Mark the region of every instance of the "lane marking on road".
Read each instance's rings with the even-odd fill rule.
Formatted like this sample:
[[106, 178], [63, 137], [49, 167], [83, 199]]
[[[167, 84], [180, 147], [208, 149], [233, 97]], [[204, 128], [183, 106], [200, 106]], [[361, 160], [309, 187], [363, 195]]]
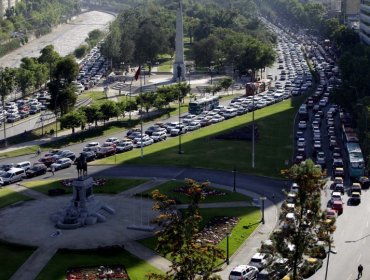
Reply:
[[357, 262], [359, 262], [362, 256], [361, 252], [357, 260]]

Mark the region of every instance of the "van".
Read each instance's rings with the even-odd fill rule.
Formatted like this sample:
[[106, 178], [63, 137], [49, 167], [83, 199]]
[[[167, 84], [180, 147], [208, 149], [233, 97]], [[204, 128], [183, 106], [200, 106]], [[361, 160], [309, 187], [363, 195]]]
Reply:
[[15, 165], [16, 168], [20, 168], [24, 170], [25, 171], [26, 171], [31, 167], [31, 163], [28, 161], [23, 161], [25, 162], [21, 162]]
[[25, 170], [20, 168], [13, 168], [6, 172], [4, 176], [2, 176], [0, 181], [1, 185], [6, 185], [11, 184], [15, 182], [20, 181], [26, 176]]

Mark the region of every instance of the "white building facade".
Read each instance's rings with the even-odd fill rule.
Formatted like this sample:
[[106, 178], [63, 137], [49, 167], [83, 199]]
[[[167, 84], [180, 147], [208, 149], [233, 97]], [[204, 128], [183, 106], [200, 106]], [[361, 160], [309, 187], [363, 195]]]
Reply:
[[361, 0], [360, 11], [360, 36], [362, 41], [367, 44], [370, 45], [370, 0]]

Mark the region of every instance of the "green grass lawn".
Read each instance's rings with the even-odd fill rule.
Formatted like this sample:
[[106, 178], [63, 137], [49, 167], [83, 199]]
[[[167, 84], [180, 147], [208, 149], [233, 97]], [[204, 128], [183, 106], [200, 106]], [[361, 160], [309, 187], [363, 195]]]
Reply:
[[[252, 113], [238, 117], [186, 134], [182, 136], [182, 147], [185, 153], [180, 155], [178, 153], [178, 137], [170, 138], [166, 141], [153, 145], [144, 148], [144, 157], [140, 158], [140, 150], [136, 149], [125, 154], [117, 155], [116, 162], [119, 164], [143, 164], [152, 165], [197, 167], [226, 170], [232, 170], [236, 166], [238, 171], [274, 177], [280, 177], [280, 170], [285, 167], [285, 160], [290, 160], [293, 153], [293, 122], [294, 116], [304, 97], [289, 100], [255, 111], [255, 120], [259, 130], [259, 138], [256, 142], [255, 149], [255, 169], [251, 168], [252, 156], [252, 143], [247, 141], [215, 140], [214, 136], [246, 125], [250, 125], [252, 120]], [[115, 164], [114, 157], [110, 157], [91, 163], [94, 164]]]
[[28, 259], [30, 255], [34, 252], [35, 248], [12, 244], [0, 241], [0, 279], [10, 279], [11, 277], [24, 262]]
[[[114, 178], [108, 178], [106, 182], [103, 186], [94, 187], [94, 193], [112, 194], [116, 194], [129, 189], [135, 187], [148, 181], [143, 179], [136, 179]], [[31, 181], [22, 183], [24, 186], [40, 192], [47, 195], [49, 190], [59, 188], [65, 189], [67, 194], [72, 193], [72, 188], [68, 188], [64, 187], [61, 183], [62, 180], [56, 180], [48, 179], [50, 180], [35, 181]]]
[[[146, 262], [136, 257], [125, 251], [124, 252], [106, 255], [93, 251], [58, 251], [40, 273], [36, 279], [41, 280], [49, 279], [58, 280], [64, 280], [68, 269], [73, 267], [90, 266], [110, 265], [121, 264], [125, 266], [131, 280], [141, 280], [146, 279], [145, 275], [150, 272], [160, 273], [162, 272]], [[0, 279], [6, 279], [5, 277]]]
[[[187, 184], [182, 181], [171, 180], [142, 193], [145, 194], [151, 194], [152, 191], [156, 189], [160, 190], [161, 193], [171, 198], [176, 199], [180, 203], [189, 203], [190, 201], [189, 197], [183, 193], [173, 191]], [[217, 188], [210, 186], [209, 188], [225, 193], [227, 195], [222, 195], [208, 196], [201, 202], [204, 203], [227, 202], [234, 201], [245, 201], [250, 202], [251, 198], [238, 193], [231, 192], [226, 190]]]
[[[10, 205], [19, 201], [25, 201], [32, 200], [32, 198], [28, 196], [22, 194], [11, 190], [11, 189], [7, 187], [3, 187], [1, 188], [0, 189], [0, 208]], [[0, 279], [2, 279], [1, 276]]]
[[34, 145], [32, 146], [21, 148], [14, 150], [6, 152], [4, 152], [0, 153], [0, 158], [8, 158], [20, 156], [30, 154], [35, 154], [39, 146], [38, 145]]
[[93, 104], [99, 104], [104, 103], [107, 99], [105, 93], [102, 91], [88, 91], [78, 96], [78, 100], [84, 99], [87, 98], [91, 98]]
[[[232, 256], [243, 243], [253, 232], [259, 224], [261, 218], [261, 214], [259, 208], [249, 207], [239, 207], [237, 208], [222, 208], [200, 209], [200, 213], [203, 218], [200, 225], [200, 228], [204, 228], [205, 225], [214, 217], [237, 217], [240, 219], [238, 224], [234, 227], [229, 238], [229, 254]], [[151, 249], [155, 251], [156, 244], [156, 240], [155, 236], [150, 238], [143, 239], [138, 242]], [[226, 250], [226, 236], [218, 245], [219, 248]]]

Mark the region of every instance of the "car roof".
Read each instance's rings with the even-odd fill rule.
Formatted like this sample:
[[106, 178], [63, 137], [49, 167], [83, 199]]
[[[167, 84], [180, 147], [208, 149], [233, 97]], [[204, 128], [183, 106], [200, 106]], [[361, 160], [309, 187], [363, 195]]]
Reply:
[[235, 269], [234, 267], [232, 271], [236, 271], [240, 272], [246, 269], [247, 268], [249, 267], [246, 265], [239, 265], [235, 267]]

